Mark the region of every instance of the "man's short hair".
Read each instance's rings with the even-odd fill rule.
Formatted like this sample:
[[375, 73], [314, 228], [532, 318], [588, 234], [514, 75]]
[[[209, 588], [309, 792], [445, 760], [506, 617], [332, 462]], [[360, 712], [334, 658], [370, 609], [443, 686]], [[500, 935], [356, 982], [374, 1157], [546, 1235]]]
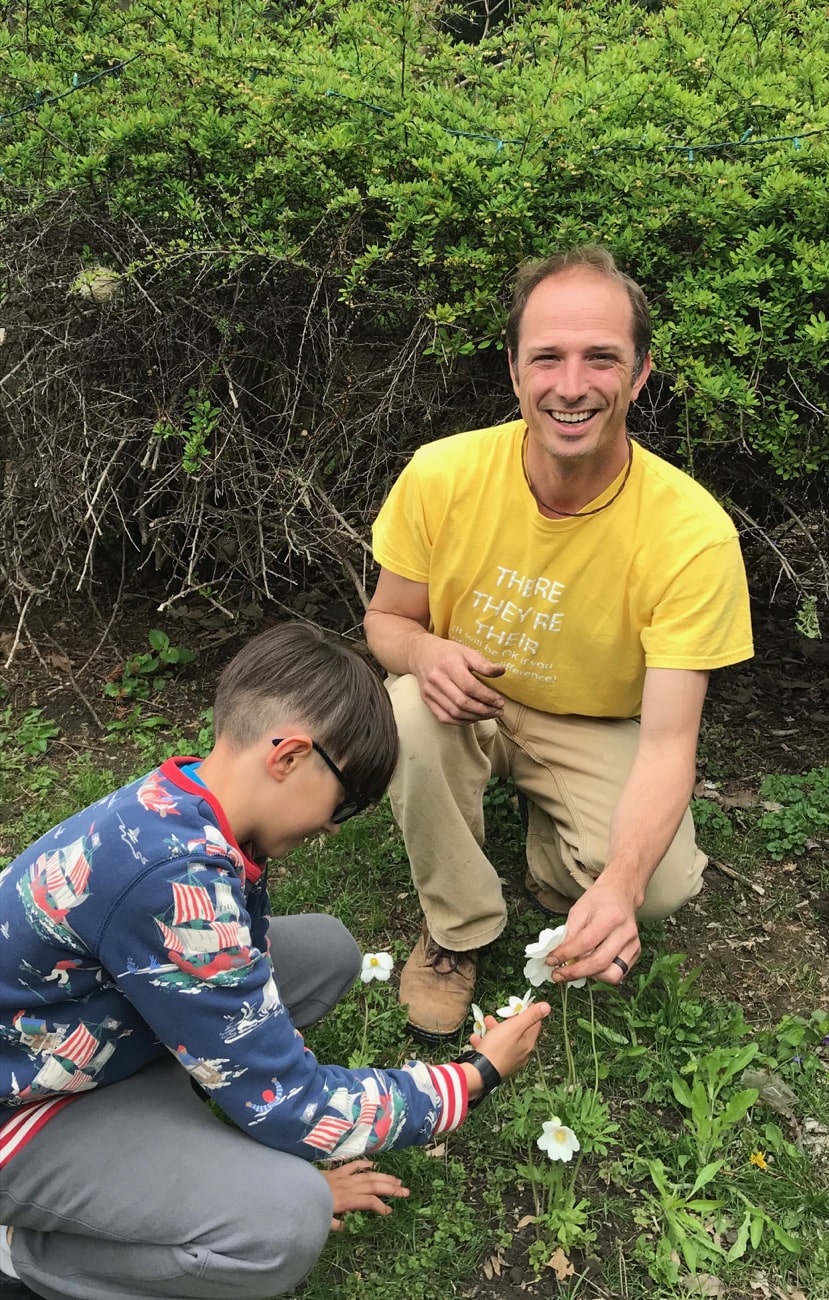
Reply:
[[398, 756], [398, 738], [391, 702], [382, 681], [367, 659], [343, 638], [308, 624], [292, 622], [278, 625], [254, 637], [224, 669], [218, 685], [213, 714], [214, 734], [238, 749], [247, 748], [285, 722], [301, 723], [334, 760], [340, 763], [349, 786], [373, 802], [379, 801], [389, 784]]
[[521, 321], [528, 298], [535, 288], [545, 280], [575, 269], [591, 270], [623, 287], [631, 304], [633, 339], [635, 351], [634, 378], [640, 373], [651, 347], [652, 327], [649, 306], [644, 293], [638, 284], [619, 269], [611, 253], [598, 245], [585, 245], [562, 252], [553, 254], [541, 260], [525, 263], [518, 271], [513, 284], [512, 303], [505, 330], [507, 346], [511, 358], [517, 357]]

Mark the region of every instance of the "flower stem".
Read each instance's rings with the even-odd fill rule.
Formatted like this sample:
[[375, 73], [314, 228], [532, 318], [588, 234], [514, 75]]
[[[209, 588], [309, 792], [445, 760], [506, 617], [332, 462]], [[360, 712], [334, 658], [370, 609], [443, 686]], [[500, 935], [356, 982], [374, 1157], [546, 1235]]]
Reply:
[[562, 986], [562, 1028], [568, 1068], [568, 1089], [574, 1088], [576, 1083], [576, 1076], [574, 1060], [569, 1036], [568, 1023], [568, 999], [569, 985], [565, 982]]
[[537, 1043], [534, 1049], [539, 1072], [539, 1076], [541, 1083], [551, 1107], [554, 1108], [554, 1103], [547, 1079], [545, 1070], [541, 1058], [539, 1049]]
[[366, 993], [364, 996], [364, 1019], [361, 1050], [361, 1065], [365, 1062], [367, 1054], [367, 1040], [369, 1012], [369, 1000]]
[[577, 1178], [584, 1153], [581, 1149], [578, 1153], [570, 1181], [570, 1193], [573, 1197]]
[[598, 1096], [599, 1088], [599, 1065], [596, 1045], [595, 1022], [595, 1010], [592, 986], [588, 983], [588, 988], [590, 1011], [590, 1035], [594, 1066], [594, 1095]]

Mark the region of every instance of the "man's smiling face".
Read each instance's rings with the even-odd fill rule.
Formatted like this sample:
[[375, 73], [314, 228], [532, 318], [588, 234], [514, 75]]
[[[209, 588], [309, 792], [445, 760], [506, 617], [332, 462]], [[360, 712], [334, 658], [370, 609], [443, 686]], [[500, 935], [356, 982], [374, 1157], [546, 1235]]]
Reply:
[[636, 378], [631, 303], [623, 286], [589, 268], [576, 268], [545, 279], [529, 294], [521, 321], [517, 355], [509, 357], [513, 386], [533, 445], [561, 466], [593, 463], [598, 467], [606, 464], [614, 476], [627, 454], [626, 419], [630, 403], [638, 396], [651, 369], [648, 355]]

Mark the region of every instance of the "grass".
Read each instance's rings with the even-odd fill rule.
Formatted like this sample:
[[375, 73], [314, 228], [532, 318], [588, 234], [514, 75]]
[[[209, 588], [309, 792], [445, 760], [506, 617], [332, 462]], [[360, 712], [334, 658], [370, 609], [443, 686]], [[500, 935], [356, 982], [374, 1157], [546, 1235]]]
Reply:
[[[354, 1213], [331, 1238], [316, 1269], [298, 1293], [303, 1300], [386, 1300], [391, 1290], [408, 1300], [443, 1300], [448, 1296], [511, 1297], [519, 1293], [632, 1300], [705, 1294], [739, 1297], [760, 1295], [829, 1300], [829, 1021], [814, 966], [795, 969], [798, 1011], [773, 1024], [748, 1024], [738, 1000], [712, 999], [676, 945], [682, 926], [645, 927], [641, 960], [619, 991], [597, 984], [563, 994], [550, 985], [553, 1008], [537, 1057], [519, 1078], [503, 1086], [460, 1130], [430, 1147], [379, 1156], [380, 1167], [397, 1173], [413, 1191], [387, 1219]], [[385, 805], [331, 839], [306, 846], [273, 870], [275, 911], [326, 910], [341, 916], [365, 951], [389, 950], [400, 968], [420, 925], [403, 844]], [[14, 715], [8, 704], [0, 716], [0, 865], [60, 818], [153, 764], [163, 753], [199, 748], [205, 737], [136, 732], [100, 749], [105, 760], [71, 752], [41, 712]], [[784, 815], [763, 827], [767, 809], [713, 810], [700, 829], [705, 848], [729, 861], [746, 879], [765, 880], [779, 845], [796, 854], [828, 809], [823, 771], [771, 787]], [[493, 784], [486, 799], [492, 857], [504, 877], [510, 916], [505, 934], [487, 952], [475, 998], [488, 1011], [525, 990], [523, 949], [544, 924], [518, 891], [523, 873], [520, 824], [509, 787]], [[408, 1040], [393, 981], [356, 988], [307, 1039], [319, 1058], [355, 1064], [395, 1065], [420, 1050]], [[535, 1145], [543, 1123], [555, 1114], [578, 1134], [582, 1149], [572, 1163], [553, 1166]], [[772, 918], [798, 917], [798, 890], [793, 884], [768, 903]], [[741, 923], [713, 898], [711, 908], [727, 944]], [[431, 1059], [455, 1055], [451, 1045]]]

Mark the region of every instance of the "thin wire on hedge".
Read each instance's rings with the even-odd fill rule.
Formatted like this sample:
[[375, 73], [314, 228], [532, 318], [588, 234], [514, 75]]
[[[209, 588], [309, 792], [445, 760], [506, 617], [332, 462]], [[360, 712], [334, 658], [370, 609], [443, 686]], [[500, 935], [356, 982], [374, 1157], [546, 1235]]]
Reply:
[[35, 91], [33, 100], [19, 108], [7, 113], [0, 113], [0, 122], [6, 121], [23, 113], [57, 102], [78, 91], [84, 89], [105, 77], [118, 72], [137, 59], [142, 58], [144, 52], [140, 52], [130, 58], [108, 67], [81, 81], [80, 76], [76, 71], [73, 77], [72, 85], [64, 91], [57, 94], [44, 97], [40, 91]]
[[[769, 144], [791, 142], [795, 150], [801, 150], [801, 141], [808, 137], [826, 134], [829, 128], [816, 128], [789, 135], [753, 138], [753, 128], [749, 127], [739, 139], [697, 144], [663, 144], [652, 150], [642, 145], [616, 143], [612, 145], [600, 145], [593, 148], [592, 153], [619, 151], [642, 153], [665, 151], [684, 153], [692, 164], [697, 154], [735, 148], [758, 147]], [[104, 77], [118, 72], [141, 56], [143, 51], [130, 58], [105, 69], [81, 82], [78, 72], [74, 74], [72, 85], [62, 92], [46, 97], [37, 91], [33, 100], [10, 113], [0, 114], [0, 123], [26, 112], [57, 102], [76, 92], [87, 88]], [[436, 124], [444, 133], [454, 137], [494, 143], [498, 152], [508, 145], [524, 147], [529, 143], [528, 139], [505, 139], [486, 133], [459, 130]], [[376, 114], [386, 117], [395, 117], [395, 112], [382, 106], [330, 89], [325, 92], [326, 97], [335, 98], [363, 107]], [[255, 67], [248, 68], [248, 77], [252, 82], [260, 75], [274, 75], [270, 69]], [[541, 144], [551, 143], [552, 137], [542, 137]]]

